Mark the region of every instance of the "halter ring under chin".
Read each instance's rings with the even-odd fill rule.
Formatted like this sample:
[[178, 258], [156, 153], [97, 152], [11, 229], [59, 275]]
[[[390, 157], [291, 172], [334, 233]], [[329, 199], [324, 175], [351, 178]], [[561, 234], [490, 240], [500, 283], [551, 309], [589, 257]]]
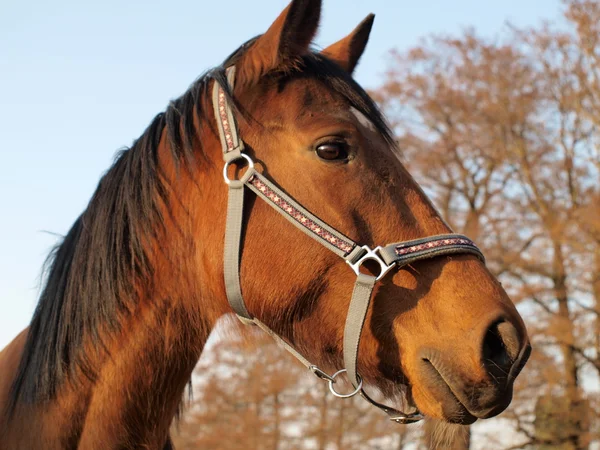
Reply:
[[357, 373], [357, 378], [359, 382], [355, 390], [347, 394], [343, 394], [336, 391], [334, 385], [336, 381], [336, 377], [348, 371], [345, 369], [341, 369], [336, 372], [332, 375], [328, 381], [329, 389], [333, 395], [339, 398], [350, 398], [354, 396], [362, 391], [363, 382], [361, 377]]

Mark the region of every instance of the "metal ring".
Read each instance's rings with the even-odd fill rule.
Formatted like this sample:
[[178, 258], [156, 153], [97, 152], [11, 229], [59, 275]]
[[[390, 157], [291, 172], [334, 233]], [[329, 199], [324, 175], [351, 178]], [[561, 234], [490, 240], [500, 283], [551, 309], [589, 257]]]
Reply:
[[229, 180], [227, 172], [228, 172], [228, 168], [231, 163], [236, 161], [240, 159], [244, 159], [247, 161], [248, 165], [246, 172], [239, 181], [243, 181], [243, 182], [247, 181], [246, 176], [252, 173], [254, 168], [254, 163], [252, 159], [247, 155], [241, 152], [237, 157], [233, 158], [225, 163], [223, 170], [223, 176], [226, 184], [229, 185], [231, 182], [236, 180]]
[[341, 374], [348, 371], [345, 369], [341, 369], [332, 375], [330, 380], [328, 380], [329, 388], [333, 395], [339, 398], [350, 398], [361, 392], [363, 383], [362, 378], [357, 373], [357, 378], [359, 382], [358, 387], [352, 392], [348, 394], [342, 394], [337, 392], [333, 386], [335, 382], [335, 378]]

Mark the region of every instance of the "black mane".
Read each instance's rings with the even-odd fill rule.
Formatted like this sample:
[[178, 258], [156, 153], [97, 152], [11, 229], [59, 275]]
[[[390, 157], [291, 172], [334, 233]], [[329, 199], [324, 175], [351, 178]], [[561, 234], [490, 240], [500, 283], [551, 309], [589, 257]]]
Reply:
[[[59, 245], [49, 254], [44, 287], [31, 322], [27, 340], [9, 398], [9, 411], [13, 411], [19, 400], [28, 403], [52, 399], [66, 376], [71, 375], [75, 381], [80, 373], [93, 380], [97, 371], [84, 349], [84, 340], [90, 339], [99, 351], [104, 351], [100, 330], [119, 330], [124, 318], [134, 310], [136, 300], [135, 285], [151, 285], [153, 269], [145, 249], [161, 229], [163, 222], [159, 205], [166, 204], [166, 183], [159, 164], [157, 152], [162, 133], [166, 129], [171, 155], [177, 166], [183, 165], [189, 169], [207, 159], [194, 122], [194, 114], [201, 121], [210, 121], [211, 111], [203, 111], [211, 78], [226, 86], [225, 68], [234, 63], [253, 41], [249, 41], [231, 56], [224, 65], [202, 76], [179, 98], [171, 102], [164, 113], [158, 114], [142, 135], [131, 147], [119, 153], [113, 165], [102, 178], [89, 204]], [[338, 93], [373, 122], [380, 132], [392, 143], [392, 135], [377, 107], [363, 89], [341, 68], [323, 56], [312, 53], [302, 57], [297, 67], [279, 76], [290, 77], [300, 74], [313, 76]]]

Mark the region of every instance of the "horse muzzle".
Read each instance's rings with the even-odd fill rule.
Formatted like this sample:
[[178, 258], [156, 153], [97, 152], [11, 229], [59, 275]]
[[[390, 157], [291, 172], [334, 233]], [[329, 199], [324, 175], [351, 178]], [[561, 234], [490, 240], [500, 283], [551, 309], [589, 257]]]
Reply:
[[508, 407], [512, 399], [514, 381], [526, 363], [531, 353], [531, 346], [527, 340], [521, 344], [516, 337], [516, 330], [513, 325], [501, 319], [495, 321], [487, 329], [479, 357], [475, 359], [478, 366], [470, 368], [453, 359], [448, 352], [429, 347], [421, 348], [417, 354], [417, 368], [421, 390], [426, 391], [428, 398], [434, 398], [438, 405], [438, 412], [444, 420], [454, 423], [469, 424], [479, 419], [486, 419], [498, 415]]

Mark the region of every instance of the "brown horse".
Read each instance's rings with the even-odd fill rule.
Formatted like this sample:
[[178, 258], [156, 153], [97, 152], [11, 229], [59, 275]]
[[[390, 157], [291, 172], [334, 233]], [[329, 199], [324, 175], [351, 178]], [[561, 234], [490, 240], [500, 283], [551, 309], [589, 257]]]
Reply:
[[[452, 233], [396, 156], [392, 136], [373, 102], [351, 77], [368, 39], [374, 16], [369, 16], [350, 35], [318, 54], [309, 49], [320, 17], [320, 0], [294, 0], [265, 33], [244, 45], [220, 67], [196, 81], [186, 93], [158, 115], [132, 148], [122, 153], [100, 183], [89, 205], [52, 255], [42, 294], [30, 326], [0, 353], [0, 447], [4, 449], [123, 448], [170, 448], [169, 428], [195, 364], [217, 319], [233, 311], [226, 300], [236, 286], [224, 283], [224, 238], [234, 243], [241, 235], [240, 282], [249, 318], [258, 318], [310, 362], [312, 371], [329, 381], [326, 371], [346, 366], [355, 386], [378, 389], [389, 403], [403, 387], [409, 402], [429, 417], [466, 424], [501, 413], [511, 401], [512, 383], [529, 355], [528, 336], [519, 314], [470, 241]], [[259, 199], [246, 188], [246, 209], [229, 213], [243, 221], [244, 235], [232, 233], [227, 211], [227, 189], [221, 172], [222, 144], [236, 152], [237, 131], [255, 168], [238, 167], [237, 174], [245, 181], [231, 180], [229, 205], [234, 205], [232, 191], [251, 182]], [[366, 259], [393, 270], [380, 279], [362, 272], [350, 305], [351, 286], [358, 278], [343, 260], [357, 267]], [[354, 241], [369, 245], [426, 238], [394, 247], [395, 257], [385, 249], [370, 251], [352, 245]], [[439, 245], [447, 250], [400, 262], [399, 255]], [[344, 347], [363, 331], [356, 362]], [[306, 228], [302, 234], [276, 213], [294, 211], [295, 226]], [[358, 319], [359, 332], [344, 323], [349, 308]], [[259, 198], [267, 196], [283, 210], [277, 212]], [[362, 298], [366, 317], [354, 314]], [[284, 202], [282, 190], [298, 201]], [[371, 306], [367, 303], [376, 280]]]

